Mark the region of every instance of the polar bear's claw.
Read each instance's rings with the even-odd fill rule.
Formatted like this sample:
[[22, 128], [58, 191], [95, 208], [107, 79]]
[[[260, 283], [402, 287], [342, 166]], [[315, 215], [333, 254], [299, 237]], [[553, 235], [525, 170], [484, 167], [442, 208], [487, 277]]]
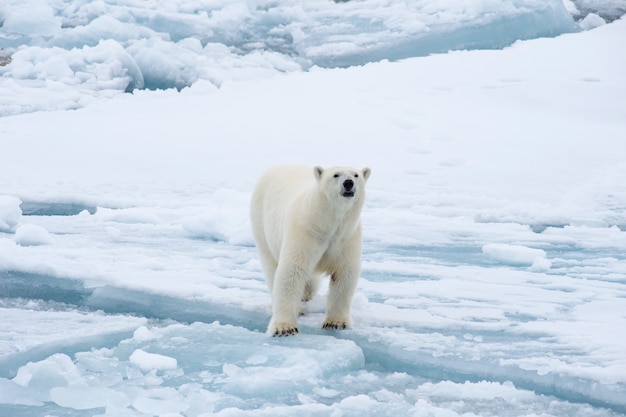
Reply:
[[325, 322], [322, 326], [323, 329], [342, 330], [347, 329], [348, 325], [344, 322], [334, 322], [330, 321], [332, 322]]
[[297, 327], [293, 327], [295, 328], [281, 329], [276, 329], [273, 334], [272, 336], [275, 337], [284, 337], [297, 334], [299, 333], [299, 331]]

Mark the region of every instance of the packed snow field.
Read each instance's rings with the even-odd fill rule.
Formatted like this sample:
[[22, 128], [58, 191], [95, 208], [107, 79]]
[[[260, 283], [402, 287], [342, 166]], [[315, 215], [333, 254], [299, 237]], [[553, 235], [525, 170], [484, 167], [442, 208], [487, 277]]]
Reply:
[[[626, 23], [622, 1], [535, 2], [531, 1], [439, 2], [321, 2], [156, 1], [56, 2], [23, 1], [0, 4], [0, 170], [0, 415], [15, 416], [458, 416], [624, 416], [626, 411], [626, 145]], [[248, 221], [249, 196], [256, 180], [266, 168], [279, 163], [372, 167], [363, 214], [364, 242], [362, 273], [353, 303], [354, 327], [344, 331], [322, 331], [326, 290], [308, 303], [297, 337], [273, 338], [266, 335], [270, 302]], [[457, 47], [476, 49], [421, 57]]]

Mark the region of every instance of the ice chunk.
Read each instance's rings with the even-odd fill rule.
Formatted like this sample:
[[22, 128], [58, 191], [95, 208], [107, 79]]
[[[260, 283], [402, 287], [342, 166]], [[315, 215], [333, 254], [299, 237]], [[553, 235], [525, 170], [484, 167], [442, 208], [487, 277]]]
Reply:
[[176, 369], [178, 365], [175, 358], [163, 355], [150, 353], [144, 351], [140, 349], [136, 349], [129, 357], [129, 361], [137, 366], [144, 371], [157, 370], [167, 370]]
[[541, 249], [537, 249], [519, 245], [503, 244], [487, 244], [482, 247], [482, 252], [487, 256], [493, 260], [507, 264], [516, 265], [523, 265], [532, 266], [537, 259], [546, 259], [546, 252]]
[[12, 4], [9, 12], [1, 26], [3, 31], [9, 34], [16, 34], [30, 36], [53, 36], [59, 34], [61, 30], [61, 19], [57, 16], [49, 5], [42, 1], [27, 1], [12, 2], [16, 4]]
[[[296, 50], [319, 66], [331, 67], [356, 65], [383, 59], [393, 60], [459, 49], [473, 49], [500, 48], [519, 40], [577, 31], [576, 25], [560, 0], [537, 2], [522, 0], [500, 2], [474, 2], [470, 5], [458, 2], [390, 2], [383, 6], [378, 2], [348, 2], [334, 10], [330, 16], [321, 11], [305, 8], [307, 18], [290, 17], [294, 20], [288, 27]], [[375, 8], [377, 19], [371, 19]], [[320, 18], [327, 24], [319, 25]]]
[[131, 39], [151, 38], [158, 35], [154, 31], [144, 26], [131, 23], [126, 23], [122, 22], [113, 16], [106, 14], [95, 18], [85, 25], [79, 25], [65, 30], [62, 35], [58, 37], [54, 44], [67, 49], [74, 47], [89, 46], [94, 46], [98, 44], [103, 40], [110, 41], [115, 41], [120, 44], [125, 43]]
[[[36, 46], [23, 48], [13, 54], [11, 63], [4, 68], [0, 75], [18, 80], [30, 80], [33, 86], [46, 86], [44, 80], [59, 82], [59, 86], [74, 87], [79, 86], [95, 91], [110, 89], [131, 91], [137, 88], [142, 88], [144, 83], [143, 76], [135, 61], [117, 41], [108, 39], [100, 41], [97, 45], [66, 50], [59, 47], [45, 48]], [[69, 92], [62, 88], [65, 93]]]
[[155, 339], [159, 336], [156, 335], [145, 326], [142, 326], [135, 330], [135, 331], [133, 335], [133, 338], [138, 341], [143, 342], [150, 341]]
[[174, 87], [179, 90], [191, 85], [198, 80], [200, 69], [197, 65], [198, 57], [198, 50], [203, 50], [199, 41], [191, 42], [182, 41], [176, 44], [161, 39], [157, 37], [150, 38], [152, 39], [136, 41], [128, 50], [133, 56], [142, 72], [146, 87], [152, 89], [165, 89]]
[[18, 223], [22, 214], [22, 211], [20, 207], [21, 201], [17, 198], [12, 196], [0, 195], [0, 232], [13, 232]]
[[70, 357], [64, 354], [59, 353], [51, 356], [45, 360], [34, 363], [29, 363], [18, 370], [17, 375], [13, 378], [13, 382], [24, 387], [28, 387], [30, 391], [37, 393], [43, 401], [50, 401], [50, 390], [55, 387], [73, 385], [84, 385], [82, 376]]
[[589, 13], [579, 24], [582, 29], [584, 30], [588, 30], [605, 25], [607, 23], [606, 22], [603, 18], [598, 15], [594, 13]]
[[23, 246], [32, 246], [49, 244], [53, 241], [52, 237], [45, 228], [34, 224], [24, 224], [19, 226], [16, 230], [14, 238], [15, 242]]
[[580, 14], [580, 12], [577, 7], [575, 3], [571, 0], [563, 0], [563, 4], [566, 9], [570, 15], [575, 16]]

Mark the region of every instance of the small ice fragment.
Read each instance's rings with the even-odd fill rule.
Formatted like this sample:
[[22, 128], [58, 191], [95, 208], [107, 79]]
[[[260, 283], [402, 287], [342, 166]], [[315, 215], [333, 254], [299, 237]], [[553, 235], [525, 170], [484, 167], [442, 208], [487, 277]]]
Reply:
[[138, 366], [142, 371], [159, 370], [168, 370], [177, 368], [177, 360], [171, 357], [158, 354], [154, 354], [146, 352], [140, 349], [136, 349], [130, 356], [128, 361]]
[[139, 342], [144, 342], [153, 340], [157, 338], [157, 336], [145, 326], [140, 326], [142, 327], [137, 328], [134, 333], [133, 335], [133, 339]]
[[601, 26], [606, 25], [606, 21], [601, 17], [594, 13], [589, 13], [583, 20], [579, 22], [579, 26], [584, 30], [590, 30]]

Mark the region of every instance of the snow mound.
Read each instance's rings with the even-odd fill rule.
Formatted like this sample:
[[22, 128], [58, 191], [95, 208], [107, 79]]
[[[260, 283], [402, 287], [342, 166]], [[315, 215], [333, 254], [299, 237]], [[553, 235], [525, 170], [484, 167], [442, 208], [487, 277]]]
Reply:
[[0, 195], [0, 232], [10, 232], [14, 231], [22, 215], [22, 211], [20, 207], [21, 202], [17, 197]]
[[20, 245], [25, 246], [33, 246], [49, 244], [53, 241], [52, 237], [46, 229], [40, 226], [32, 224], [24, 224], [19, 226], [16, 230], [14, 238], [15, 242]]

